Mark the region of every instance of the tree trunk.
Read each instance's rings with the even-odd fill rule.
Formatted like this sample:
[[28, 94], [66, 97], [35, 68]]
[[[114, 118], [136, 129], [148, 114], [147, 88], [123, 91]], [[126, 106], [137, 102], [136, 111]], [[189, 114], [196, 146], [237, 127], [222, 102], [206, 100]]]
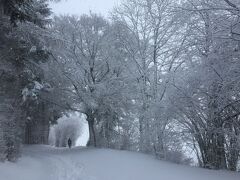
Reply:
[[36, 112], [35, 112], [32, 120], [25, 123], [25, 132], [24, 143], [27, 144], [48, 144], [49, 131], [50, 127], [48, 118], [46, 116], [46, 105], [43, 101], [42, 103], [38, 105], [39, 106], [34, 108], [38, 108]]
[[227, 169], [226, 157], [224, 143], [225, 143], [224, 136], [222, 133], [217, 133], [216, 138], [216, 147], [217, 147], [216, 151], [217, 149], [216, 154], [216, 158], [215, 156], [216, 160], [215, 160], [216, 162], [216, 168], [219, 169]]
[[89, 139], [87, 145], [88, 146], [92, 146], [97, 147], [96, 136], [95, 130], [94, 127], [94, 118], [92, 114], [91, 115], [87, 115], [87, 120], [89, 128]]
[[0, 17], [3, 16], [4, 13], [3, 0], [0, 0]]
[[143, 117], [140, 117], [139, 122], [139, 137], [140, 135], [139, 140], [139, 151], [142, 152], [144, 151], [144, 139], [143, 124]]

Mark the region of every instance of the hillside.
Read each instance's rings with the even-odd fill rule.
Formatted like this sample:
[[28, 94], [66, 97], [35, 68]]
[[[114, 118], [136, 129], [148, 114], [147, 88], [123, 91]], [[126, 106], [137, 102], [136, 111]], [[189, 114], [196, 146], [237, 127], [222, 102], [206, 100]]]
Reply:
[[220, 171], [212, 171], [203, 169], [184, 166], [174, 164], [157, 160], [150, 156], [131, 152], [100, 149], [75, 148], [71, 150], [67, 149], [58, 149], [47, 146], [30, 146], [24, 148], [23, 156], [18, 163], [8, 163], [0, 164], [0, 180], [194, 180], [240, 180], [240, 173], [235, 173]]

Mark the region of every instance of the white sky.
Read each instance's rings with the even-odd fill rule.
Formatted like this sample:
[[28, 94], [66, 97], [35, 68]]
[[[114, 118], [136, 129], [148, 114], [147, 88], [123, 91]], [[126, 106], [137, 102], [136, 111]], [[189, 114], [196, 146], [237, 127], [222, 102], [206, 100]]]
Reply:
[[118, 4], [121, 0], [62, 0], [61, 2], [57, 3], [50, 3], [50, 6], [55, 14], [61, 14], [80, 15], [85, 13], [89, 13], [91, 11], [95, 13], [100, 13], [105, 16], [107, 16], [109, 11], [111, 11], [114, 6]]

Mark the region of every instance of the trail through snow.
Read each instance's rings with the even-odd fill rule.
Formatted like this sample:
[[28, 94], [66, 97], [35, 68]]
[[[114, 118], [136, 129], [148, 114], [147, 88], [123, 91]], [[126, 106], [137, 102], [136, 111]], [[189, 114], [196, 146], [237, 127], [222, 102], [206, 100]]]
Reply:
[[150, 156], [132, 152], [98, 149], [76, 148], [70, 150], [66, 148], [57, 149], [49, 146], [29, 146], [24, 148], [23, 156], [18, 163], [6, 163], [0, 164], [0, 180], [240, 180], [240, 173], [236, 173], [221, 171], [214, 171], [197, 168], [178, 165], [157, 160]]

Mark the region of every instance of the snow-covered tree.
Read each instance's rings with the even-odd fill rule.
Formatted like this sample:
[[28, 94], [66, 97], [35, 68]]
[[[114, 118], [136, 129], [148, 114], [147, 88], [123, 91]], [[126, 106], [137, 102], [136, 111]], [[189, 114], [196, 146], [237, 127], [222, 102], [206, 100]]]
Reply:
[[132, 67], [130, 70], [137, 88], [137, 96], [131, 97], [137, 102], [139, 111], [137, 114], [139, 121], [139, 145], [140, 151], [147, 152], [157, 151], [164, 156], [163, 139], [162, 135], [168, 121], [158, 112], [162, 109], [161, 101], [163, 101], [167, 88], [170, 74], [173, 69], [176, 60], [181, 50], [184, 39], [181, 35], [181, 22], [179, 16], [179, 14], [174, 11], [174, 7], [177, 2], [173, 0], [162, 1], [156, 0], [143, 0], [139, 1], [135, 0], [126, 0], [117, 8], [113, 11], [113, 20], [123, 28], [124, 30], [117, 32], [123, 49], [128, 55], [128, 62]]
[[93, 14], [88, 15], [83, 15], [80, 17], [68, 17], [70, 16], [59, 17], [55, 19], [53, 30], [59, 38], [58, 37], [57, 45], [58, 49], [53, 48], [53, 57], [60, 72], [60, 76], [68, 82], [68, 86], [63, 89], [72, 98], [71, 109], [75, 109], [85, 114], [86, 114], [90, 133], [89, 145], [97, 146], [97, 126], [102, 129], [105, 123], [103, 123], [109, 121], [115, 126], [113, 127], [106, 125], [114, 131], [116, 123], [122, 115], [129, 100], [122, 94], [126, 94], [128, 82], [125, 81], [126, 77], [122, 73], [122, 64], [124, 57], [117, 54], [116, 47], [111, 36], [111, 27], [108, 21], [106, 21], [103, 17]]
[[[22, 96], [22, 92], [29, 83], [37, 82], [41, 77], [40, 75], [41, 71], [37, 67], [39, 62], [44, 62], [47, 58], [47, 52], [44, 48], [44, 44], [41, 39], [42, 28], [46, 21], [47, 17], [50, 13], [50, 11], [45, 1], [27, 1], [26, 3], [23, 1], [1, 1], [0, 8], [5, 11], [1, 11], [0, 21], [1, 25], [0, 30], [1, 34], [0, 38], [1, 42], [0, 55], [0, 75], [1, 86], [0, 88], [1, 124], [3, 128], [4, 145], [7, 149], [5, 153], [8, 160], [15, 161], [18, 156], [21, 142], [23, 141], [24, 131], [25, 131], [26, 113], [29, 109], [24, 109]], [[9, 20], [9, 16], [11, 21], [15, 26], [13, 27]], [[19, 21], [24, 21], [29, 23], [19, 23]]]
[[232, 14], [232, 11], [229, 12], [229, 1], [224, 1], [220, 3], [213, 1], [202, 1], [183, 4], [183, 14], [187, 12], [189, 18], [187, 23], [189, 28], [185, 56], [185, 60], [180, 69], [176, 74], [173, 84], [176, 89], [171, 99], [180, 120], [187, 128], [197, 143], [197, 149], [200, 159], [200, 165], [204, 167], [220, 169], [227, 169], [236, 170], [236, 167], [239, 155], [239, 146], [237, 142], [239, 135], [239, 88], [239, 84], [238, 80], [239, 76], [239, 42], [232, 38], [233, 34], [232, 29], [239, 23], [236, 20], [237, 14]]

